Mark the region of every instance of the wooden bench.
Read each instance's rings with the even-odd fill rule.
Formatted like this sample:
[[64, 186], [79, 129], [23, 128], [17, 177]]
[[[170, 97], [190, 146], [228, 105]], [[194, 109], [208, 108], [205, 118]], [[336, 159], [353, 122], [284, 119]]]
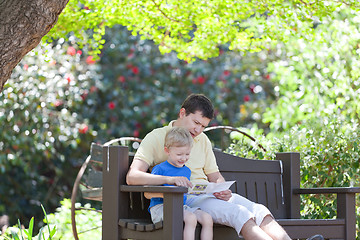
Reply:
[[[354, 240], [356, 233], [355, 194], [360, 192], [360, 188], [356, 187], [334, 188], [322, 188], [300, 189], [300, 155], [296, 153], [279, 153], [275, 156], [279, 160], [254, 160], [237, 157], [220, 151], [214, 150], [219, 168], [226, 180], [237, 180], [230, 190], [244, 196], [253, 201], [263, 204], [268, 207], [276, 219], [285, 229], [292, 239], [304, 239], [315, 234], [321, 234], [327, 239], [341, 239]], [[128, 148], [123, 146], [93, 146], [94, 148], [100, 149], [103, 161], [103, 178], [102, 199], [103, 203], [102, 236], [103, 240], [134, 239], [182, 239], [183, 225], [183, 213], [182, 209], [183, 195], [188, 190], [183, 187], [167, 186], [126, 186], [125, 178], [133, 157], [128, 152]], [[337, 217], [333, 219], [300, 219], [300, 194], [337, 194]], [[143, 192], [164, 192], [164, 221], [156, 224], [152, 224], [147, 210], [149, 201], [143, 197]], [[215, 224], [214, 229], [214, 239], [240, 239], [234, 229], [226, 226]], [[196, 238], [199, 239], [199, 226], [196, 232]]]

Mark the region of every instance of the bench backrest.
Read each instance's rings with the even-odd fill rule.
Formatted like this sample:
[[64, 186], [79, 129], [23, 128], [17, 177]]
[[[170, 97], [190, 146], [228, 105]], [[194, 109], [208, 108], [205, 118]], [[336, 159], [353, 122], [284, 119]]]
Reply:
[[284, 218], [286, 215], [286, 209], [284, 201], [283, 183], [282, 174], [282, 162], [277, 160], [274, 161], [270, 160], [256, 160], [243, 158], [232, 155], [216, 150], [214, 150], [215, 154], [220, 171], [226, 180], [234, 180], [236, 181], [231, 188], [232, 192], [235, 192], [247, 198], [252, 201], [260, 203], [268, 207], [276, 218]]

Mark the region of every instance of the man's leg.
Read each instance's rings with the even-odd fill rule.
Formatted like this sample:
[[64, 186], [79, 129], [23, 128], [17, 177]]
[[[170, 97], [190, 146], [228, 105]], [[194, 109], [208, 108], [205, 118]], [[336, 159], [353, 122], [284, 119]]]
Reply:
[[253, 219], [250, 219], [244, 224], [241, 230], [241, 234], [244, 238], [246, 240], [273, 240], [273, 238], [271, 237], [266, 233], [257, 225]]
[[272, 216], [268, 215], [263, 219], [263, 220], [261, 224], [260, 223], [260, 228], [266, 233], [274, 239], [279, 240], [291, 240], [291, 239], [282, 227], [276, 222]]

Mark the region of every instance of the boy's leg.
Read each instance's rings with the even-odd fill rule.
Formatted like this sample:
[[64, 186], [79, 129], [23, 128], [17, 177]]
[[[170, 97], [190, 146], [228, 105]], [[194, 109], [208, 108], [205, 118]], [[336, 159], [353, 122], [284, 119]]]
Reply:
[[152, 221], [154, 224], [158, 222], [163, 221], [163, 204], [158, 204], [150, 208], [150, 213]]
[[196, 214], [197, 220], [202, 226], [200, 238], [203, 240], [213, 239], [213, 221], [211, 216], [207, 213], [199, 209], [194, 212], [195, 216]]
[[184, 240], [194, 240], [195, 238], [195, 231], [197, 223], [197, 218], [195, 214], [189, 211], [185, 210], [184, 211], [184, 231], [183, 236], [184, 234]]

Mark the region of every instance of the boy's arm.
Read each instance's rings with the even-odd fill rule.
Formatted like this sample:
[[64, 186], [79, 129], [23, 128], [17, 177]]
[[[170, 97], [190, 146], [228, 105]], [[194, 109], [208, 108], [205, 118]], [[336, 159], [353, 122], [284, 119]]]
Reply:
[[129, 169], [128, 173], [126, 177], [126, 181], [128, 185], [161, 185], [166, 184], [180, 186], [191, 187], [192, 185], [190, 181], [185, 177], [173, 177], [157, 175], [147, 173], [149, 166], [147, 163], [141, 160], [136, 158], [137, 159], [134, 159]]
[[154, 193], [144, 192], [144, 194], [145, 198], [149, 199], [154, 198], [163, 198], [163, 193]]

